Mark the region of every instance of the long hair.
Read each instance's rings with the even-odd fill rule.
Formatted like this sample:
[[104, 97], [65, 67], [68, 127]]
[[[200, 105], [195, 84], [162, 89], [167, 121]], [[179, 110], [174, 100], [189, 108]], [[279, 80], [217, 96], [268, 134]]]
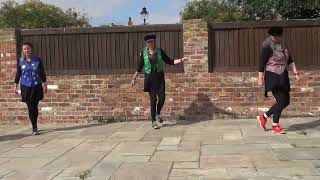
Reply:
[[30, 42], [26, 42], [26, 41], [22, 43], [21, 46], [21, 58], [24, 59], [25, 59], [25, 56], [23, 51], [23, 47], [24, 45], [28, 45], [31, 49], [32, 51], [33, 49], [33, 44]]

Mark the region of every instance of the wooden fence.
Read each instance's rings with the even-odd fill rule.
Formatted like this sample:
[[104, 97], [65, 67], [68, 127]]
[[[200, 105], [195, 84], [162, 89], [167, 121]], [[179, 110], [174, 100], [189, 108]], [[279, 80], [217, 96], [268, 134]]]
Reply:
[[[143, 38], [146, 35], [152, 33], [157, 35], [157, 45], [166, 51], [170, 58], [179, 58], [183, 56], [183, 48], [182, 25], [163, 25], [145, 26], [123, 27], [99, 28], [83, 28], [61, 29], [47, 29], [25, 30], [20, 30], [18, 39], [18, 43], [24, 41], [28, 41], [34, 44], [34, 54], [41, 57], [48, 74], [52, 75], [69, 74], [93, 74], [116, 73], [133, 73], [137, 67], [139, 55], [145, 45]], [[175, 66], [168, 66], [166, 72], [183, 72], [183, 65], [177, 65]]]
[[209, 72], [218, 71], [256, 71], [259, 63], [259, 56], [262, 43], [267, 36], [267, 30], [273, 26], [280, 26], [284, 27], [283, 41], [287, 44], [292, 57], [299, 69], [320, 69], [320, 20], [288, 20], [286, 21], [272, 21], [250, 22], [228, 23], [209, 23]]

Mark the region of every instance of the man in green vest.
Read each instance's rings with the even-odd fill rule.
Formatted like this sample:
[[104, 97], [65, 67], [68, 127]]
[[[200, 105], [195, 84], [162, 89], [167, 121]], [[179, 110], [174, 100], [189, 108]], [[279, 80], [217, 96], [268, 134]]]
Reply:
[[152, 121], [152, 126], [154, 129], [158, 129], [161, 127], [157, 124], [163, 122], [162, 118], [160, 117], [160, 113], [165, 101], [165, 88], [164, 67], [164, 63], [168, 64], [173, 65], [182, 63], [188, 59], [186, 57], [179, 59], [172, 60], [172, 59], [168, 57], [166, 53], [160, 48], [156, 47], [156, 35], [148, 35], [144, 37], [145, 43], [146, 41], [146, 46], [140, 54], [140, 58], [139, 65], [132, 81], [131, 84], [134, 87], [137, 76], [144, 70], [145, 77], [144, 82], [144, 91], [149, 93], [150, 99], [150, 109]]

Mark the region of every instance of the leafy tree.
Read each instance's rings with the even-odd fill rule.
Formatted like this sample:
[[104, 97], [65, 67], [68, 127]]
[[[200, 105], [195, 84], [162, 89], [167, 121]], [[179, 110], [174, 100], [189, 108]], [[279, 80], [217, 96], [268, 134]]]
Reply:
[[184, 19], [197, 19], [202, 18], [208, 20], [212, 20], [220, 22], [237, 21], [241, 20], [246, 18], [244, 12], [239, 5], [240, 4], [236, 1], [232, 1], [210, 0], [197, 0], [199, 1], [193, 0], [195, 1], [187, 1], [187, 3], [184, 9], [180, 14], [183, 20]]
[[257, 15], [266, 20], [272, 20], [281, 17], [284, 19], [297, 19], [320, 18], [320, 0], [192, 0], [194, 1], [189, 0], [186, 5], [184, 9], [180, 14], [182, 19], [195, 19], [202, 18], [210, 21], [225, 22], [231, 21], [250, 20], [254, 20]]
[[249, 17], [253, 18], [255, 14], [259, 14], [263, 19], [274, 19], [278, 16], [280, 16], [285, 19], [300, 19], [319, 18], [320, 16], [320, 0], [240, 0], [239, 2], [244, 9], [246, 13]]
[[24, 3], [20, 4], [14, 1], [6, 1], [2, 3], [0, 10], [0, 28], [21, 28], [25, 29], [42, 28], [49, 28], [72, 27], [88, 27], [90, 26], [88, 17], [84, 14], [77, 12], [73, 9], [69, 9], [65, 12], [60, 8], [53, 5], [43, 3], [39, 0], [26, 0]]

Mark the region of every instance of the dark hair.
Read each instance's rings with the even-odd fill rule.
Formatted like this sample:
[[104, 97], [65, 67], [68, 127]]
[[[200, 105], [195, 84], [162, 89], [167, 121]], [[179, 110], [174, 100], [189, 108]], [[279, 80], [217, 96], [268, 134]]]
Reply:
[[29, 42], [26, 41], [22, 43], [22, 46], [27, 45], [31, 47], [33, 50], [33, 44]]
[[150, 40], [151, 39], [156, 39], [156, 35], [154, 34], [149, 34], [145, 36], [144, 39], [146, 41]]
[[283, 28], [282, 27], [274, 26], [275, 27], [271, 27], [268, 31], [268, 34], [274, 36], [282, 36], [283, 32]]

